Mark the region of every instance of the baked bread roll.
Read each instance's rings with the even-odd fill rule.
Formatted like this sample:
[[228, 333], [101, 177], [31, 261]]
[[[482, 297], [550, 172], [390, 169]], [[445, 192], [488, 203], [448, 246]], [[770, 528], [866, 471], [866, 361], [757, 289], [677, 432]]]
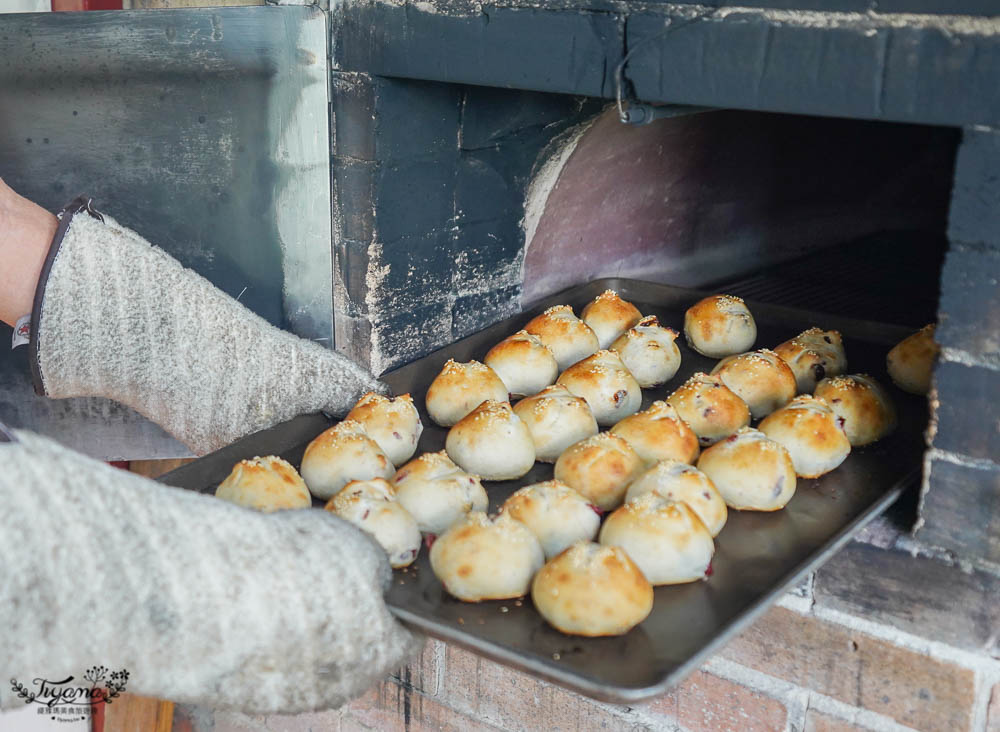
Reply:
[[755, 429], [743, 428], [733, 435], [705, 450], [698, 462], [698, 468], [709, 477], [729, 507], [739, 510], [772, 511], [782, 509], [794, 495], [796, 487], [796, 471], [788, 451], [779, 443], [767, 438], [765, 434]]
[[574, 363], [595, 353], [600, 347], [598, 339], [591, 328], [576, 316], [569, 305], [553, 306], [534, 318], [525, 325], [524, 330], [538, 338], [554, 355], [560, 371], [564, 370]]
[[363, 426], [367, 435], [375, 441], [395, 466], [401, 465], [411, 458], [416, 450], [423, 428], [417, 409], [410, 394], [404, 394], [394, 398], [389, 398], [374, 392], [367, 392], [355, 405], [345, 419], [356, 421]]
[[699, 454], [699, 443], [697, 435], [680, 417], [674, 407], [665, 401], [655, 401], [645, 410], [625, 418], [616, 424], [609, 432], [626, 440], [646, 463], [651, 463], [662, 460], [673, 459], [692, 464]]
[[467, 473], [454, 463], [443, 450], [435, 453], [425, 453], [400, 468], [393, 478], [398, 502], [413, 516], [422, 532], [438, 535], [442, 533], [456, 521], [472, 510], [485, 511], [488, 507], [488, 497], [478, 476]]
[[714, 552], [714, 542], [707, 528], [687, 504], [666, 499], [654, 493], [646, 493], [627, 503], [608, 516], [600, 532], [599, 542], [604, 545], [621, 547], [635, 563], [652, 585], [680, 584], [705, 578]]
[[406, 567], [414, 561], [419, 551], [421, 535], [415, 520], [396, 500], [393, 486], [385, 480], [379, 479], [350, 482], [326, 504], [325, 509], [353, 524], [373, 536], [388, 554], [390, 565], [394, 568]]
[[503, 512], [492, 519], [482, 512], [473, 511], [454, 524], [433, 543], [430, 552], [430, 561], [433, 572], [451, 595], [463, 601], [472, 602], [515, 598], [527, 594], [532, 577], [544, 564], [543, 551], [534, 534], [524, 525]]
[[501, 378], [511, 396], [532, 396], [554, 382], [559, 372], [557, 361], [550, 350], [542, 343], [540, 339], [524, 330], [520, 330], [494, 346], [487, 353], [483, 361]]
[[681, 363], [681, 355], [675, 341], [679, 333], [670, 328], [661, 327], [656, 316], [648, 316], [615, 340], [609, 349], [618, 352], [624, 364], [629, 370], [642, 388], [651, 388], [665, 383], [675, 375]]
[[368, 436], [361, 424], [352, 420], [345, 420], [321, 433], [307, 446], [301, 464], [301, 475], [313, 496], [326, 500], [338, 493], [351, 480], [369, 480], [375, 478], [391, 478], [394, 473], [394, 466], [376, 442]]
[[640, 570], [624, 551], [617, 547], [608, 547], [590, 542], [578, 542], [546, 564], [537, 574], [532, 584], [532, 603], [548, 623], [563, 633], [592, 637], [622, 635], [643, 621], [649, 614], [653, 605], [653, 589]]
[[508, 480], [521, 477], [531, 470], [535, 460], [534, 444], [529, 430], [513, 411], [509, 403], [504, 401], [486, 400], [449, 430], [445, 445], [448, 456], [466, 471], [477, 475], [486, 480]]
[[555, 464], [554, 477], [575, 490], [604, 511], [612, 510], [622, 503], [627, 486], [644, 468], [644, 462], [624, 439], [609, 433], [600, 433], [570, 446], [560, 455]]
[[837, 330], [823, 331], [815, 326], [776, 347], [774, 352], [787, 363], [795, 375], [799, 394], [812, 394], [817, 383], [824, 378], [842, 374], [846, 371], [847, 361], [841, 335]]
[[797, 384], [795, 375], [789, 366], [775, 352], [768, 349], [760, 349], [755, 351], [727, 357], [719, 362], [710, 374], [719, 378], [727, 387], [747, 404], [753, 419], [760, 419], [791, 401], [796, 395]]
[[916, 333], [908, 337], [891, 349], [887, 355], [887, 368], [891, 379], [902, 390], [919, 395], [925, 395], [930, 391], [934, 364], [941, 349], [934, 339], [936, 324], [929, 324]]
[[621, 298], [613, 289], [605, 291], [584, 307], [581, 313], [581, 318], [593, 331], [597, 337], [600, 349], [606, 349], [621, 335], [641, 321], [642, 316], [640, 312], [635, 306]]
[[565, 386], [557, 384], [545, 388], [536, 395], [519, 401], [513, 408], [514, 412], [528, 428], [535, 446], [536, 458], [539, 462], [553, 463], [566, 448], [573, 444], [598, 433], [598, 426], [591, 410], [585, 399], [573, 395]]
[[684, 503], [694, 511], [713, 537], [717, 536], [726, 523], [728, 515], [726, 503], [711, 480], [702, 472], [689, 464], [676, 460], [669, 459], [658, 462], [638, 476], [629, 486], [626, 493], [625, 502], [630, 502], [647, 493], [654, 493], [663, 498]]
[[620, 357], [615, 351], [601, 350], [571, 366], [560, 375], [557, 381], [575, 395], [584, 398], [590, 407], [598, 424], [604, 426], [613, 425], [624, 417], [635, 413], [640, 408], [642, 400], [641, 389], [635, 379], [622, 362]]
[[841, 464], [851, 451], [850, 443], [843, 429], [843, 420], [837, 417], [824, 401], [809, 395], [800, 395], [785, 407], [771, 414], [760, 423], [759, 430], [772, 440], [781, 443], [787, 450], [792, 460], [797, 476], [814, 479], [832, 470]]
[[836, 416], [843, 420], [843, 429], [852, 447], [867, 445], [885, 437], [895, 429], [897, 422], [896, 410], [886, 391], [869, 375], [842, 375], [820, 381], [817, 385], [815, 392], [816, 397], [824, 400]]
[[451, 427], [486, 400], [506, 401], [509, 395], [504, 382], [487, 366], [477, 361], [462, 363], [449, 359], [429, 387], [426, 396], [426, 406], [429, 415], [434, 422], [443, 427]]
[[235, 465], [230, 473], [217, 488], [215, 494], [218, 498], [265, 513], [285, 509], [307, 508], [311, 506], [311, 497], [306, 484], [292, 465], [278, 456], [268, 456], [242, 460]]
[[757, 333], [755, 321], [745, 303], [741, 298], [729, 295], [717, 294], [705, 298], [688, 309], [685, 314], [684, 330], [686, 339], [691, 348], [702, 355], [712, 358], [718, 358], [747, 351], [753, 346]]
[[702, 372], [696, 372], [665, 400], [676, 409], [678, 415], [697, 434], [700, 446], [710, 445], [750, 424], [750, 412], [746, 403], [729, 389], [718, 377], [708, 375]]
[[555, 556], [577, 541], [591, 541], [596, 537], [600, 524], [600, 509], [568, 486], [555, 479], [522, 487], [511, 495], [504, 503], [501, 510], [527, 526], [536, 536], [547, 559]]

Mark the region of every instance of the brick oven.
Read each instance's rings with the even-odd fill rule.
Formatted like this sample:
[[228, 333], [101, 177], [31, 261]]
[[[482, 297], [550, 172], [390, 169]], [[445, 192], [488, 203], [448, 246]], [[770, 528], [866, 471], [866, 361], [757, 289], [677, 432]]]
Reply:
[[[334, 230], [338, 346], [383, 372], [507, 316], [566, 286], [608, 275], [728, 289], [752, 298], [914, 326], [936, 320], [942, 353], [930, 402], [922, 483], [671, 694], [632, 707], [598, 704], [443, 643], [430, 642], [422, 658], [342, 713], [323, 717], [346, 728], [581, 729], [997, 730], [1000, 724], [1000, 416], [993, 404], [1000, 385], [1000, 129], [1000, 98], [994, 84], [1000, 70], [1000, 23], [984, 3], [905, 0], [886, 2], [763, 0], [738, 7], [648, 3], [345, 3], [331, 12]], [[629, 103], [667, 105], [649, 125], [622, 124], [615, 96]], [[283, 720], [264, 720], [268, 729], [285, 729]]]
[[487, 5], [463, 0], [337, 0], [321, 4], [329, 26], [333, 334], [337, 348], [382, 374], [507, 317], [571, 285], [610, 275], [728, 291], [750, 299], [916, 328], [936, 320], [941, 353], [928, 406], [922, 477], [899, 501], [672, 692], [629, 706], [594, 701], [439, 640], [429, 640], [421, 657], [342, 710], [295, 717], [251, 717], [182, 706], [174, 709], [175, 730], [597, 730], [958, 730], [1000, 732], [1000, 214], [1000, 13], [989, 0], [747, 0], [743, 4], [601, 0], [509, 0]]

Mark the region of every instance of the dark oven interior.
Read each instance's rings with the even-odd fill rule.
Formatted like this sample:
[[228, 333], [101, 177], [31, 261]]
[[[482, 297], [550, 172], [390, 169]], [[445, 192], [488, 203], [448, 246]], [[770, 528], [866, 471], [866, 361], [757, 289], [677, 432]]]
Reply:
[[[719, 288], [752, 299], [859, 318], [919, 327], [935, 319], [940, 268], [947, 244], [945, 231], [958, 133], [948, 128], [738, 111], [718, 111], [679, 115], [642, 126], [622, 125], [613, 106], [597, 116], [570, 143], [574, 148], [556, 176], [545, 176], [529, 190], [529, 229], [524, 264], [523, 298], [526, 303], [597, 274], [613, 274], [689, 286]], [[530, 209], [543, 209], [535, 222]]]

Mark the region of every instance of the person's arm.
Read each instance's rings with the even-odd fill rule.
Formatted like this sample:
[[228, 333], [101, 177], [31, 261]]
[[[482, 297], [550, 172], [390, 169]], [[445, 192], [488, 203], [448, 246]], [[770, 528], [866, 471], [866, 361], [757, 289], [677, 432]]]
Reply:
[[391, 576], [385, 552], [364, 532], [324, 510], [307, 508], [264, 514], [205, 495], [159, 484], [74, 453], [35, 434], [12, 431], [13, 441], [0, 441], [0, 628], [0, 655], [6, 675], [0, 689], [0, 709], [24, 704], [11, 687], [11, 680], [38, 692], [37, 679], [81, 678], [85, 670], [98, 664], [116, 672], [128, 671], [126, 692], [256, 714], [293, 713], [339, 706], [403, 664], [423, 643], [393, 619], [382, 598]]
[[[360, 530], [322, 510], [305, 509], [262, 515], [217, 499], [159, 485], [74, 454], [35, 434], [7, 431], [0, 427], [0, 627], [0, 655], [17, 681], [70, 676], [96, 664], [129, 670], [127, 691], [255, 713], [294, 712], [340, 705], [407, 659], [422, 642], [392, 618], [381, 596], [390, 576], [384, 551]], [[133, 406], [202, 453], [300, 413], [322, 409], [343, 415], [364, 391], [384, 388], [367, 371], [343, 356], [273, 327], [132, 231], [79, 202], [56, 219], [2, 185], [0, 189], [0, 317], [11, 323], [31, 312], [31, 365], [37, 389], [50, 397], [105, 396]], [[0, 707], [18, 703], [13, 693], [0, 687]]]
[[54, 215], [15, 192], [0, 177], [0, 320], [13, 327], [19, 318], [30, 313], [38, 279], [44, 261], [57, 228], [57, 220]]
[[223, 447], [241, 437], [305, 413], [323, 411], [342, 417], [365, 392], [389, 390], [364, 368], [339, 353], [276, 328], [132, 230], [92, 208], [90, 200], [79, 198], [61, 212], [57, 220], [4, 187], [10, 213], [8, 243], [0, 249], [0, 273], [14, 285], [1, 309], [9, 323], [30, 312], [29, 363], [36, 392], [52, 398], [103, 397], [123, 403], [150, 418], [199, 454]]

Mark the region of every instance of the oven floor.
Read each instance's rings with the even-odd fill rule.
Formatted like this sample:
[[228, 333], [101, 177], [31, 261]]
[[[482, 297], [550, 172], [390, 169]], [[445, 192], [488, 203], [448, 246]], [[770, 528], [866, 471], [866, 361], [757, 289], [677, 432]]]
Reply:
[[940, 272], [947, 244], [945, 236], [916, 232], [894, 232], [883, 232], [768, 268], [749, 276], [716, 284], [711, 287], [748, 299], [867, 320], [919, 327], [936, 320]]

